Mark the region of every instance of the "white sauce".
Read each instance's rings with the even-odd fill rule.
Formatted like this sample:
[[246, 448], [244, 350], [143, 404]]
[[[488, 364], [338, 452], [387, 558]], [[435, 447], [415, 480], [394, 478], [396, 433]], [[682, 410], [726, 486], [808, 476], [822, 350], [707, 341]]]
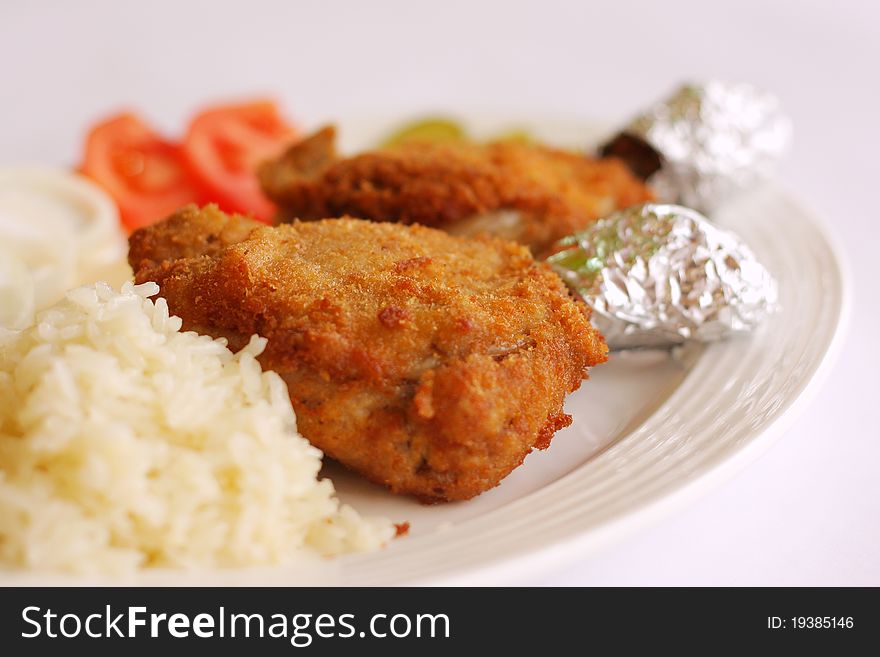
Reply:
[[12, 167], [0, 169], [0, 327], [21, 328], [29, 323], [34, 312], [57, 301], [67, 289], [86, 282], [91, 282], [111, 268], [117, 269], [126, 252], [125, 236], [120, 227], [118, 212], [114, 203], [105, 192], [83, 177], [63, 170]]

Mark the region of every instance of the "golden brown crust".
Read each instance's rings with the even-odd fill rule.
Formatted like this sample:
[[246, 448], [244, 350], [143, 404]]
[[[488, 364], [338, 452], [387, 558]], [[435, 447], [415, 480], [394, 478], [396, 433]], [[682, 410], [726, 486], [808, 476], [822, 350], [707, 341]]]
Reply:
[[535, 447], [546, 448], [554, 432], [569, 422], [562, 410], [564, 395], [578, 387], [589, 366], [605, 361], [607, 347], [589, 323], [585, 306], [572, 300], [560, 279], [519, 245], [492, 238], [466, 240], [427, 228], [342, 219], [302, 222], [271, 228], [223, 215], [213, 207], [200, 211], [189, 207], [165, 222], [133, 233], [129, 258], [139, 282], [156, 280], [173, 313], [184, 318], [184, 327], [226, 337], [239, 347], [253, 332], [269, 338], [261, 363], [286, 379], [301, 433], [329, 455], [395, 492], [415, 495], [425, 501], [466, 499], [498, 484]]
[[241, 216], [230, 217], [211, 204], [202, 209], [193, 204], [183, 208], [163, 222], [157, 223], [149, 230], [137, 230], [129, 238], [129, 261], [134, 271], [153, 268], [164, 262], [217, 254], [230, 245], [243, 241], [252, 230], [262, 224], [252, 219]]
[[[541, 255], [553, 242], [582, 228], [612, 210], [651, 200], [651, 192], [616, 158], [598, 160], [548, 147], [505, 141], [482, 145], [463, 142], [410, 142], [344, 159], [335, 156], [333, 128], [325, 128], [291, 147], [278, 161], [265, 165], [259, 173], [264, 190], [281, 208], [280, 220], [315, 220], [323, 217], [349, 215], [371, 220], [426, 225], [463, 235], [486, 231], [527, 244], [535, 254]], [[516, 211], [520, 215], [514, 228], [495, 219], [474, 222], [474, 218], [502, 211]]]

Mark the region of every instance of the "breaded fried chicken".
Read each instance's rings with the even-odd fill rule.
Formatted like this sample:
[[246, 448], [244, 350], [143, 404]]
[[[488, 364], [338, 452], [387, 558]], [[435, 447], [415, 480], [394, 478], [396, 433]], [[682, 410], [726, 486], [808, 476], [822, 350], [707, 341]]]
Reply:
[[587, 307], [571, 298], [561, 280], [520, 245], [494, 238], [462, 239], [428, 228], [337, 218], [270, 227], [208, 207], [189, 206], [164, 222], [137, 231], [131, 236], [129, 258], [138, 282], [157, 281], [172, 313], [183, 318], [185, 328], [229, 339], [231, 348], [239, 348], [254, 332], [269, 339], [261, 364], [280, 373], [287, 383], [301, 433], [330, 456], [397, 493], [411, 494], [426, 502], [467, 499], [497, 485], [533, 448], [546, 449], [554, 433], [571, 422], [563, 410], [564, 395], [578, 388], [589, 367], [606, 360], [606, 344], [589, 322]]
[[510, 141], [482, 144], [463, 142], [408, 142], [349, 158], [338, 158], [334, 148], [335, 130], [330, 126], [294, 145], [276, 161], [263, 166], [260, 173], [263, 190], [281, 207], [280, 220], [312, 220], [330, 216], [349, 215], [371, 220], [430, 226], [458, 235], [473, 235], [484, 232], [528, 245], [535, 255], [543, 255], [553, 242], [576, 231], [616, 209], [651, 200], [651, 192], [617, 159], [598, 160], [551, 148]]

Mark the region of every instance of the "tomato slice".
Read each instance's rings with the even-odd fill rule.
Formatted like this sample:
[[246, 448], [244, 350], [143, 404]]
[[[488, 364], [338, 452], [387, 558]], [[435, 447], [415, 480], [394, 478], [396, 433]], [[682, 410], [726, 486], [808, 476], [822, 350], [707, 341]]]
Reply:
[[130, 231], [164, 218], [178, 208], [188, 203], [201, 201], [203, 197], [183, 161], [180, 147], [164, 140], [134, 114], [123, 113], [95, 125], [88, 135], [81, 172], [99, 184], [112, 196], [119, 206], [122, 222]]
[[257, 167], [264, 161], [279, 155], [296, 134], [296, 130], [282, 118], [277, 107], [272, 101], [263, 101], [214, 107], [196, 116], [191, 123], [183, 147], [184, 157], [190, 169], [212, 201], [228, 211], [247, 214], [269, 223], [277, 210], [261, 191], [256, 172]]

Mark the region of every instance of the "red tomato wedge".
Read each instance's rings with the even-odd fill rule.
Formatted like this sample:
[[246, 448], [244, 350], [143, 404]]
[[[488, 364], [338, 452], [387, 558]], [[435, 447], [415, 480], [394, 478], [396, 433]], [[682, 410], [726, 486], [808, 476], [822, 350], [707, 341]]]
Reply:
[[257, 101], [240, 104], [213, 107], [196, 116], [191, 123], [183, 145], [184, 158], [191, 172], [203, 188], [209, 200], [217, 203], [225, 210], [249, 215], [269, 223], [275, 213], [275, 207], [261, 191], [256, 171], [261, 163], [280, 154], [296, 135], [296, 130], [282, 118], [276, 105], [270, 101]]
[[180, 147], [164, 140], [134, 114], [124, 113], [94, 125], [87, 138], [84, 159], [80, 171], [103, 187], [118, 204], [123, 224], [131, 231], [164, 218], [184, 204], [201, 201], [202, 196], [183, 161]]

